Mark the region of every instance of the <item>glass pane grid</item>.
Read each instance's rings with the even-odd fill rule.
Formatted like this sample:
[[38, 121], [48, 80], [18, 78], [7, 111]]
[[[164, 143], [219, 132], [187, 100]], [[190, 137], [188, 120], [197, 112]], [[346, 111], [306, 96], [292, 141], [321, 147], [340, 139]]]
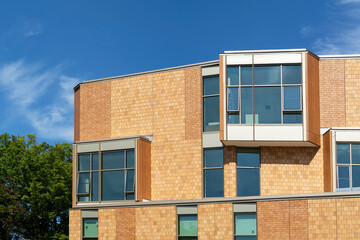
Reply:
[[347, 191], [358, 190], [360, 186], [360, 165], [358, 157], [359, 144], [351, 143], [337, 143], [336, 149], [337, 153], [336, 152], [337, 158], [337, 189], [340, 190]]

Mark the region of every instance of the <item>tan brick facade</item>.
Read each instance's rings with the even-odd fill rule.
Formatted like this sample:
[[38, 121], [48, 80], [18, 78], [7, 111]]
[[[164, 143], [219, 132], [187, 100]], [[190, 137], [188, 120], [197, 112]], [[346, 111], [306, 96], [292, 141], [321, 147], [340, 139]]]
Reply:
[[236, 178], [237, 180], [236, 173], [237, 166], [236, 159], [236, 147], [232, 146], [228, 147], [224, 147], [224, 197], [236, 197], [237, 195], [237, 187]]
[[82, 222], [81, 215], [81, 210], [70, 210], [69, 213], [69, 240], [77, 240], [81, 239], [81, 226]]
[[360, 60], [345, 60], [345, 81], [346, 103], [346, 127], [360, 127], [360, 90], [359, 92], [360, 86]]

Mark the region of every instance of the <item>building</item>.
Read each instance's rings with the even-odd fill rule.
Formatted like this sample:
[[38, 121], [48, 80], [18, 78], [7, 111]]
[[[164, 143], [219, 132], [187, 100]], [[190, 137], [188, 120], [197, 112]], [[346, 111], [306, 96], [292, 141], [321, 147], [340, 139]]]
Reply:
[[207, 239], [360, 239], [360, 55], [319, 56], [305, 49], [289, 50], [227, 51], [219, 55], [219, 60], [147, 72], [81, 82], [75, 89], [75, 127], [73, 177], [73, 206], [70, 210], [70, 239], [142, 239]]

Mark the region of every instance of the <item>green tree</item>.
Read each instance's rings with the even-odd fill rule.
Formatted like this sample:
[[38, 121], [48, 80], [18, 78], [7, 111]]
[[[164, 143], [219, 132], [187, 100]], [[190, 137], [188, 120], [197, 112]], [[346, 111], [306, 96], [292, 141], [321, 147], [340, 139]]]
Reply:
[[71, 206], [72, 178], [72, 149], [70, 144], [66, 143], [56, 144], [53, 146], [46, 143], [37, 143], [35, 135], [19, 136], [12, 136], [5, 133], [0, 135], [0, 233], [1, 239], [67, 239], [68, 231], [68, 210]]

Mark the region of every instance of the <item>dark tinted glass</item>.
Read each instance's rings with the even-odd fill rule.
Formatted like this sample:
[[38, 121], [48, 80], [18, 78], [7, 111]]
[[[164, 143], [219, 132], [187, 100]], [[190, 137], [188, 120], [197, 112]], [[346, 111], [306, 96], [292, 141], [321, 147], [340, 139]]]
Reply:
[[302, 78], [301, 66], [284, 66], [284, 64], [282, 68], [283, 80], [283, 84], [301, 84], [301, 76]]
[[89, 202], [90, 201], [90, 197], [88, 196], [86, 197], [79, 197], [79, 202]]
[[228, 86], [233, 85], [239, 85], [239, 67], [237, 66], [231, 66], [227, 67], [227, 84]]
[[256, 123], [263, 123], [274, 124], [281, 123], [281, 87], [255, 87], [255, 119]]
[[98, 170], [99, 168], [99, 154], [92, 154], [92, 169], [94, 170]]
[[126, 196], [126, 200], [134, 200], [135, 198], [135, 197], [134, 193], [127, 193]]
[[257, 240], [257, 237], [255, 236], [237, 236], [236, 235], [235, 240]]
[[254, 68], [254, 73], [255, 85], [267, 85], [280, 84], [281, 80], [280, 79], [280, 66], [258, 66]]
[[294, 87], [284, 87], [284, 110], [301, 110], [301, 96], [300, 98], [301, 92], [301, 88], [300, 86], [296, 86]]
[[338, 174], [339, 188], [348, 188], [350, 187], [349, 182], [349, 167], [347, 166], [338, 166]]
[[238, 111], [239, 109], [239, 88], [235, 87], [230, 87], [232, 88], [228, 88], [228, 110], [231, 111]]
[[241, 148], [237, 150], [237, 166], [246, 167], [260, 167], [260, 150], [258, 149], [241, 149]]
[[99, 175], [98, 172], [93, 172], [92, 175], [92, 201], [98, 201], [99, 199], [99, 177], [98, 179]]
[[222, 197], [224, 196], [224, 192], [223, 188], [224, 184], [224, 180], [223, 169], [205, 169], [204, 172], [204, 183], [205, 181], [204, 187], [205, 197]]
[[102, 156], [102, 161], [103, 169], [113, 169], [124, 168], [124, 152], [111, 152], [107, 153], [103, 153]]
[[135, 163], [134, 156], [134, 150], [129, 150], [127, 151], [126, 152], [126, 168], [134, 168], [135, 166], [134, 161]]
[[253, 88], [251, 87], [242, 87], [241, 90], [241, 123], [246, 124], [252, 124], [253, 122]]
[[238, 168], [237, 171], [237, 196], [256, 196], [260, 195], [260, 184], [259, 173], [259, 169]]
[[119, 200], [124, 200], [124, 177], [124, 171], [122, 170], [120, 171], [106, 171], [102, 172], [102, 198], [104, 201]]
[[241, 84], [244, 85], [252, 85], [252, 68], [251, 66], [249, 67], [241, 67]]
[[90, 169], [90, 154], [86, 154], [84, 155], [78, 155], [79, 167], [79, 171], [89, 171]]
[[350, 162], [350, 144], [342, 144], [338, 143], [337, 146], [336, 150], [337, 152], [337, 161], [338, 165], [340, 163], [349, 164]]
[[291, 124], [302, 123], [302, 113], [284, 113], [283, 116], [283, 123], [287, 123]]
[[90, 173], [79, 173], [78, 186], [78, 194], [89, 194], [90, 178]]
[[213, 97], [207, 97], [203, 99], [204, 103], [203, 113], [204, 115], [204, 130], [205, 132], [210, 131], [218, 131], [219, 129], [219, 99], [218, 95]]
[[205, 150], [204, 151], [204, 166], [205, 168], [214, 167], [223, 167], [223, 149], [207, 149]]
[[360, 164], [360, 144], [353, 144], [351, 145], [352, 157], [352, 164]]
[[238, 113], [228, 113], [228, 124], [239, 124], [240, 122], [240, 117]]
[[353, 188], [360, 187], [360, 166], [352, 166], [352, 186]]
[[219, 77], [217, 76], [213, 76], [215, 77], [204, 77], [203, 80], [203, 95], [208, 95], [219, 94]]
[[178, 240], [196, 240], [199, 238], [195, 237], [178, 237]]
[[127, 170], [126, 181], [126, 192], [134, 192], [134, 170]]

